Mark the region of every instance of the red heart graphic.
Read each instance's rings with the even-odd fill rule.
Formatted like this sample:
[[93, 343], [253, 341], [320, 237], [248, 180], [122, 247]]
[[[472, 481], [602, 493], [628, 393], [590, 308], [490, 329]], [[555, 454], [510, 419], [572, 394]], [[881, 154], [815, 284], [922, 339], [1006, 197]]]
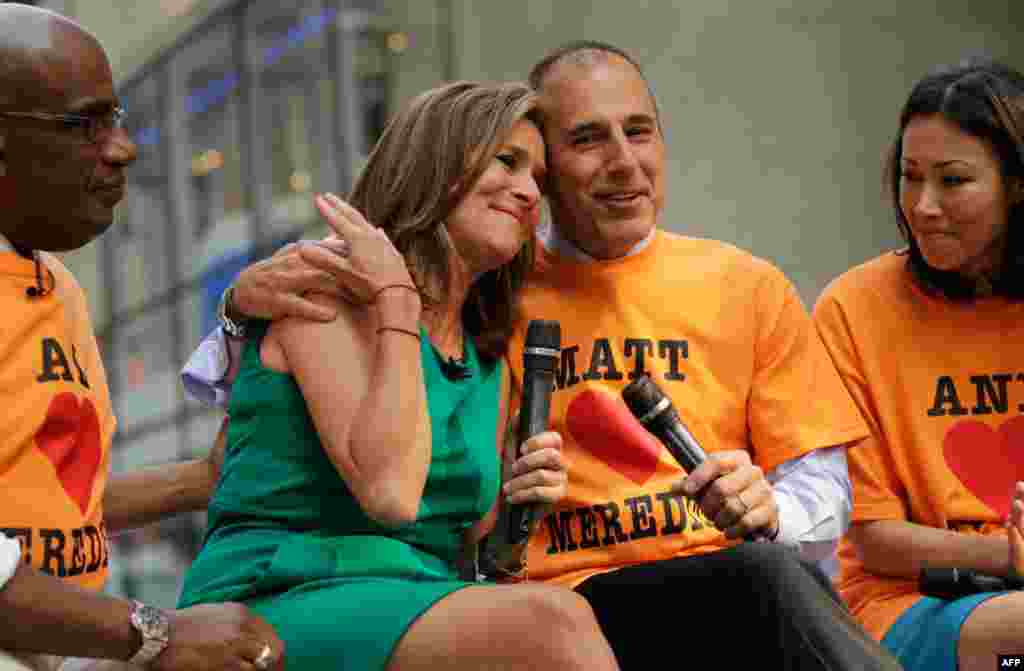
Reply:
[[623, 402], [616, 397], [593, 389], [588, 389], [578, 394], [569, 404], [566, 415], [566, 424], [574, 440], [584, 449], [612, 468], [638, 485], [644, 484], [654, 473], [658, 464], [662, 446], [633, 416]]
[[1002, 423], [997, 431], [985, 424], [975, 420], [961, 420], [948, 430], [943, 442], [943, 452], [947, 464], [953, 472], [970, 491], [1000, 516], [1005, 517], [1009, 512], [1014, 481], [1024, 480], [1024, 416], [1016, 416]]
[[36, 435], [36, 443], [41, 452], [50, 460], [65, 491], [76, 503], [84, 516], [87, 510], [101, 457], [99, 417], [93, 404], [87, 397], [80, 402], [73, 393], [65, 392], [55, 396], [51, 401], [43, 424]]

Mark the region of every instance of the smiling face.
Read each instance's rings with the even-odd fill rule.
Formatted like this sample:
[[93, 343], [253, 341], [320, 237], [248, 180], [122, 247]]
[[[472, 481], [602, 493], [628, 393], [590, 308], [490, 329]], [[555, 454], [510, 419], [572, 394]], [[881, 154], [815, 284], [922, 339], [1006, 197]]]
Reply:
[[472, 274], [479, 275], [499, 267], [510, 261], [530, 238], [537, 218], [537, 206], [541, 197], [539, 185], [543, 180], [545, 165], [544, 145], [539, 130], [531, 121], [523, 119], [515, 124], [480, 177], [448, 217], [447, 230], [458, 255]]
[[663, 205], [664, 144], [653, 99], [643, 78], [632, 64], [616, 55], [609, 55], [587, 64], [566, 63], [555, 66], [545, 78], [541, 93], [546, 140], [550, 160], [549, 197], [554, 221], [561, 233], [579, 248], [596, 258], [609, 259], [623, 256], [655, 227]]
[[[9, 237], [22, 247], [52, 251], [63, 251], [81, 247], [105, 231], [113, 222], [113, 209], [124, 195], [125, 169], [136, 157], [136, 147], [122, 128], [102, 132], [95, 143], [90, 140], [84, 129], [48, 120], [24, 119], [5, 119], [5, 139], [4, 152], [8, 193], [13, 194], [5, 215], [9, 220]], [[118, 104], [108, 60], [95, 40], [72, 25], [55, 20], [52, 26], [52, 45], [29, 56], [34, 72], [32, 95], [23, 104], [28, 108], [9, 111], [55, 114], [70, 113], [89, 116], [107, 114]]]
[[1010, 199], [998, 156], [989, 142], [967, 133], [940, 115], [926, 115], [913, 118], [905, 127], [902, 138], [901, 173], [899, 189], [900, 207], [912, 235], [928, 265], [938, 270], [956, 272], [970, 279], [996, 272], [1005, 248]]

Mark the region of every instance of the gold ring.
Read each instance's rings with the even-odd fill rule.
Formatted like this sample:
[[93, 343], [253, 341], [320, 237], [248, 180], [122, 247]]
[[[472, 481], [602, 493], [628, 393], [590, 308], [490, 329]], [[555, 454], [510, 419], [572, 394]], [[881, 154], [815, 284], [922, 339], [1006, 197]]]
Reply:
[[253, 666], [262, 671], [267, 671], [270, 667], [273, 654], [272, 647], [268, 644], [263, 646], [263, 648], [257, 658], [253, 660]]

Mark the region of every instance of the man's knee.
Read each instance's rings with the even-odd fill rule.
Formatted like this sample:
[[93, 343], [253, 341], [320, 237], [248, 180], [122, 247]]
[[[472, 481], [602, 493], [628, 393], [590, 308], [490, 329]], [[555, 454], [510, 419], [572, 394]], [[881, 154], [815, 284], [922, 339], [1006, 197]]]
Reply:
[[777, 598], [784, 599], [792, 592], [810, 592], [827, 594], [834, 602], [842, 603], [829, 579], [815, 567], [801, 560], [798, 554], [791, 548], [781, 545], [766, 543], [744, 543], [728, 550], [732, 555], [728, 568], [734, 579], [746, 580], [763, 595], [776, 594]]
[[792, 549], [785, 546], [771, 543], [758, 543], [746, 542], [727, 550], [732, 556], [732, 564], [737, 570], [757, 576], [766, 573], [776, 573], [783, 569], [788, 569], [800, 566], [798, 555]]

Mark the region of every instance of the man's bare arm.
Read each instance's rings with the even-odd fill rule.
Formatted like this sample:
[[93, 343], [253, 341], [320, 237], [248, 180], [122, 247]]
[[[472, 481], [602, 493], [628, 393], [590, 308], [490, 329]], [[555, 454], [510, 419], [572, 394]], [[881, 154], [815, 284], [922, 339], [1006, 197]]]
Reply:
[[[93, 657], [128, 661], [142, 646], [142, 637], [130, 624], [130, 602], [107, 594], [89, 591], [22, 565], [0, 591], [0, 649], [73, 657]], [[154, 659], [150, 668], [156, 671], [210, 671], [227, 668], [247, 668], [266, 646], [271, 646], [271, 669], [283, 669], [284, 646], [269, 624], [240, 604], [210, 604], [167, 613], [170, 620], [170, 636], [167, 648]]]
[[147, 525], [173, 515], [205, 509], [216, 484], [223, 458], [227, 425], [225, 421], [209, 454], [204, 458], [140, 469], [132, 472], [112, 475], [107, 485], [104, 496], [104, 519], [108, 529], [112, 533]]

